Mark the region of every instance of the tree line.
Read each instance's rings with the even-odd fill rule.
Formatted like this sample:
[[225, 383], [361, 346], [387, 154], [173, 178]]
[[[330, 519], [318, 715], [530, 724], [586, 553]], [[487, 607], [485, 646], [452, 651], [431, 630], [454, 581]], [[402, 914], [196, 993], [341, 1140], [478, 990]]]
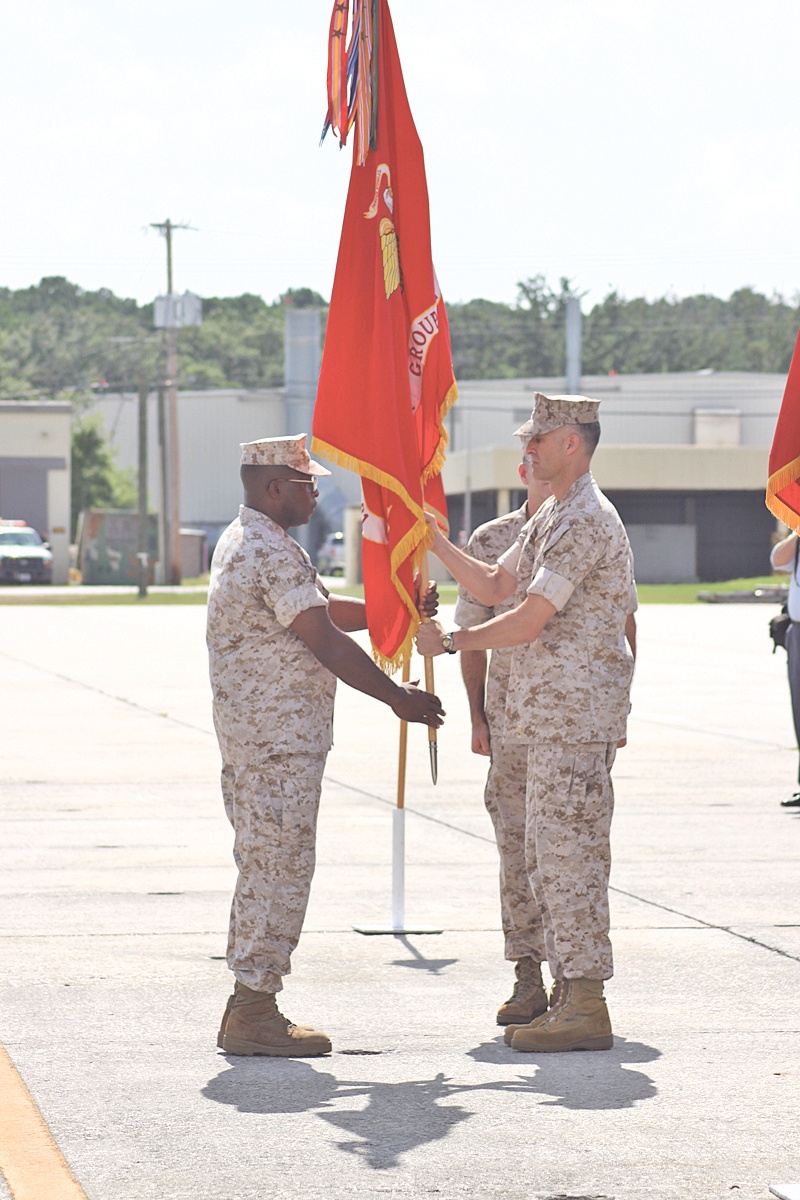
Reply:
[[[800, 294], [788, 301], [779, 295], [767, 296], [747, 287], [738, 289], [726, 300], [710, 295], [627, 300], [614, 290], [583, 315], [582, 374], [683, 372], [710, 369], [720, 371], [787, 372], [800, 324]], [[482, 379], [564, 375], [565, 368], [566, 305], [574, 289], [566, 278], [554, 290], [541, 275], [519, 282], [516, 304], [509, 305], [478, 299], [448, 307], [456, 379]]]
[[[134, 390], [139, 376], [152, 386], [163, 374], [164, 350], [162, 335], [153, 330], [153, 306], [117, 297], [106, 288], [90, 293], [60, 277], [50, 277], [25, 290], [0, 289], [0, 398], [71, 394], [78, 399], [98, 390]], [[627, 300], [614, 290], [583, 315], [583, 374], [630, 373], [700, 370], [786, 372], [800, 322], [800, 297], [767, 296], [745, 286], [726, 299], [708, 295]], [[541, 274], [521, 281], [513, 305], [480, 299], [448, 305], [455, 373], [459, 380], [559, 375], [564, 373], [566, 303], [573, 289], [566, 278], [554, 289]], [[178, 376], [185, 389], [279, 387], [283, 380], [283, 334], [285, 305], [319, 307], [326, 316], [326, 300], [313, 290], [299, 287], [270, 302], [251, 294], [203, 299], [203, 326], [180, 331]]]
[[[153, 329], [153, 305], [117, 297], [109, 290], [86, 291], [62, 277], [49, 277], [26, 289], [0, 288], [0, 399], [54, 397], [73, 400], [73, 513], [90, 506], [131, 507], [136, 494], [132, 472], [119, 470], [97, 419], [85, 413], [94, 392], [135, 390], [141, 380], [152, 389], [164, 375], [165, 357], [163, 334]], [[787, 372], [800, 320], [800, 296], [787, 300], [742, 287], [725, 300], [709, 295], [628, 300], [613, 291], [583, 315], [583, 374], [708, 370]], [[513, 305], [479, 299], [448, 306], [456, 379], [556, 376], [564, 373], [566, 305], [574, 289], [566, 278], [554, 289], [541, 274], [521, 281]], [[251, 294], [203, 299], [203, 325], [181, 331], [179, 342], [179, 377], [182, 388], [268, 388], [282, 385], [284, 365], [284, 319], [286, 306], [321, 308], [324, 325], [328, 305], [321, 294], [299, 287], [270, 302]]]

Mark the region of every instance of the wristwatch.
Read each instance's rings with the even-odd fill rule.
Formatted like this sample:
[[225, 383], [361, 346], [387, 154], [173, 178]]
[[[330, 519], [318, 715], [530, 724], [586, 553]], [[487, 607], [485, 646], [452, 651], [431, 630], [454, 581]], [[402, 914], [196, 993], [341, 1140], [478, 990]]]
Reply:
[[454, 632], [443, 634], [441, 641], [443, 649], [449, 654], [455, 654], [457, 651], [454, 642]]

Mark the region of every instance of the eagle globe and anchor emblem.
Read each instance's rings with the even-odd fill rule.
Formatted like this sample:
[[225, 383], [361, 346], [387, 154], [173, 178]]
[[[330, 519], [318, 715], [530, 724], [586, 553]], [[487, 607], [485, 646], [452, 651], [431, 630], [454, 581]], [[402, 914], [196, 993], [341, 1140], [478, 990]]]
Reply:
[[[380, 208], [382, 199], [390, 215], [381, 217], [378, 228], [381, 246], [385, 292], [387, 300], [401, 284], [401, 276], [398, 241], [396, 230], [391, 218], [393, 214], [393, 198], [390, 170], [388, 164], [382, 163], [377, 167], [374, 197], [369, 209], [364, 213], [364, 217], [369, 220], [376, 218]], [[381, 193], [381, 186], [385, 176], [386, 185]]]

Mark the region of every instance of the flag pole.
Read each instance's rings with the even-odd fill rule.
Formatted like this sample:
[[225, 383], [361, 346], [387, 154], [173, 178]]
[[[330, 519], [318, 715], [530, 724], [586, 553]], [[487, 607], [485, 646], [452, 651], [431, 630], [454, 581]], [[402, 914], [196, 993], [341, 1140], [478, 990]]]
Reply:
[[[438, 778], [438, 748], [437, 731], [435, 727], [428, 725], [428, 741], [432, 782], [436, 786]], [[425, 596], [430, 582], [427, 551], [420, 560], [420, 595]], [[434, 693], [434, 678], [433, 657], [424, 657], [425, 683], [425, 690], [430, 693]], [[420, 619], [424, 622], [429, 622], [430, 618], [423, 615]]]
[[[397, 802], [392, 814], [392, 917], [390, 926], [376, 926], [354, 925], [354, 931], [366, 935], [389, 935], [400, 936], [412, 934], [441, 934], [443, 928], [418, 924], [406, 927], [404, 898], [405, 886], [405, 799], [408, 723], [401, 721], [400, 725]], [[410, 680], [410, 654], [403, 660], [402, 673], [403, 683]]]
[[[405, 823], [405, 794], [408, 730], [408, 723], [401, 720], [400, 727], [397, 793], [397, 803], [393, 812], [392, 841], [392, 925], [395, 930], [402, 931], [405, 923], [404, 904]], [[407, 683], [410, 678], [410, 663], [411, 651], [403, 660], [402, 673], [402, 682]]]

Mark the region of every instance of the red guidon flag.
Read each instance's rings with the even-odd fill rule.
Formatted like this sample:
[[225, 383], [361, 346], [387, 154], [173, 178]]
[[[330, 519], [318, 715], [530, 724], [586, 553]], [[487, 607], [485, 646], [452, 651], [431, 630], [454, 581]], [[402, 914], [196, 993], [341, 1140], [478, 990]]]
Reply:
[[800, 334], [798, 336], [789, 371], [771, 448], [769, 462], [769, 474], [766, 493], [766, 504], [772, 513], [796, 532], [800, 531]]
[[[331, 25], [328, 126], [335, 128], [342, 144], [355, 123], [354, 155], [328, 320], [313, 425], [313, 451], [361, 475], [363, 494], [362, 558], [368, 625], [376, 660], [387, 669], [396, 668], [409, 653], [419, 620], [414, 602], [414, 574], [429, 541], [422, 504], [437, 512], [446, 528], [446, 505], [440, 477], [447, 438], [442, 419], [456, 398], [446, 311], [432, 263], [428, 196], [422, 147], [409, 109], [387, 0], [337, 0]], [[353, 30], [346, 56], [343, 44], [344, 10], [353, 2]], [[342, 78], [350, 80], [350, 105], [344, 105]]]

